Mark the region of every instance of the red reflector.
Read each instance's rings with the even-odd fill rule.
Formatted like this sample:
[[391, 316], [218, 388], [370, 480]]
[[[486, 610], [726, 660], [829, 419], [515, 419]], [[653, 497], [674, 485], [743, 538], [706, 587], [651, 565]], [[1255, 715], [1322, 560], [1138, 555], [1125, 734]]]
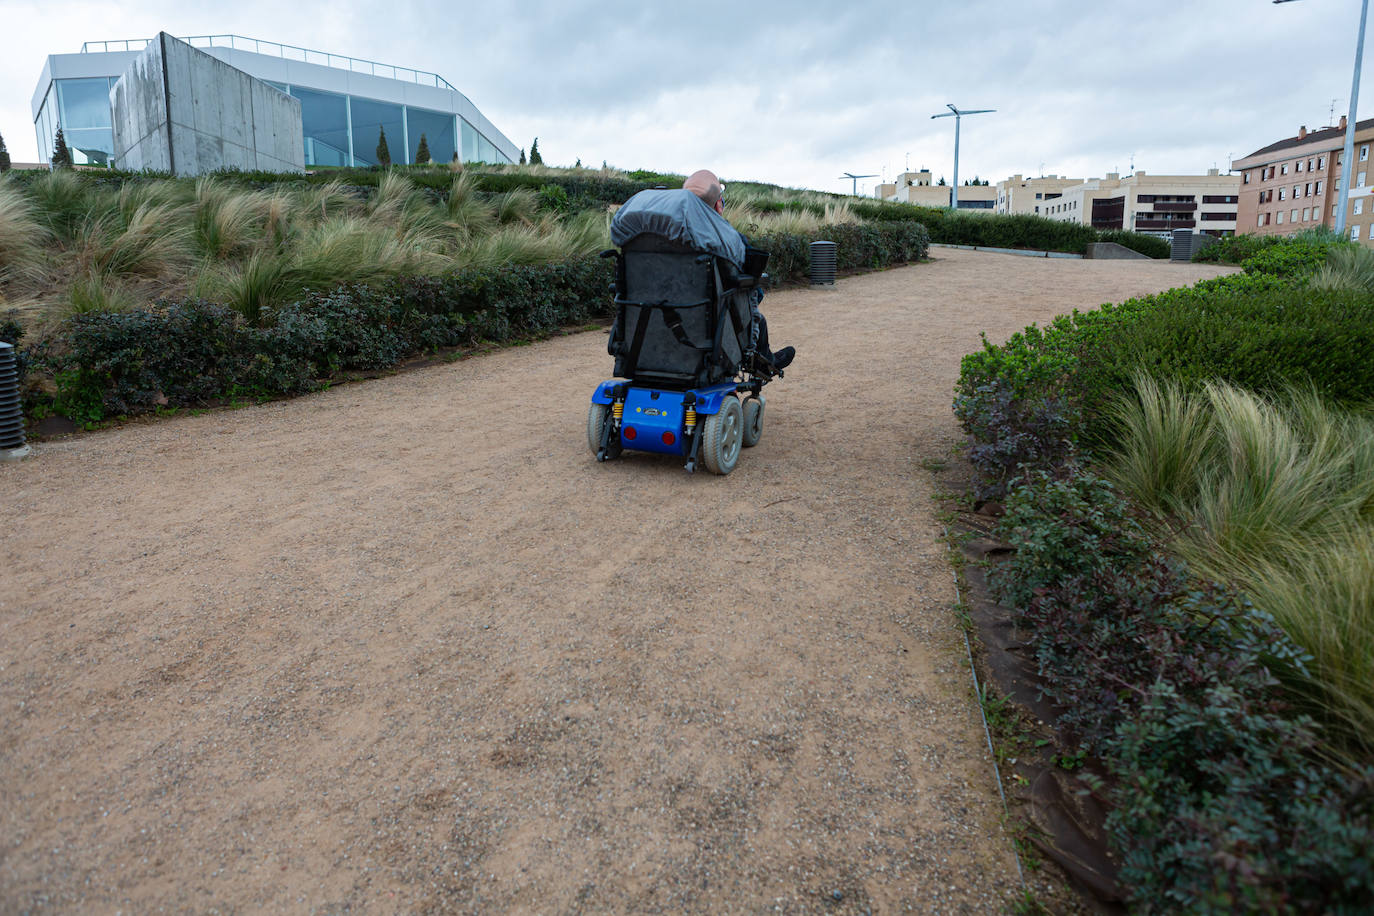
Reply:
[[661, 437], [662, 441], [665, 445], [673, 445], [676, 440], [675, 434], [670, 431], [664, 431]]
[[634, 440], [636, 437], [636, 432], [634, 428], [629, 426], [624, 427], [623, 435], [626, 440]]

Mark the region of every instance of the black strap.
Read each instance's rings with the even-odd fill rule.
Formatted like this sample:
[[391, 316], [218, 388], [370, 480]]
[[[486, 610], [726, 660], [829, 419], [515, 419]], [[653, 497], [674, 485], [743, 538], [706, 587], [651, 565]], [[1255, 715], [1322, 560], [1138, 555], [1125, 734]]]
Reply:
[[693, 344], [686, 333], [680, 316], [675, 308], [665, 306], [661, 308], [665, 325], [681, 344], [692, 349], [701, 350], [708, 349]]
[[630, 349], [627, 355], [624, 369], [626, 377], [633, 377], [647, 330], [649, 314], [651, 313], [651, 308], [641, 307], [639, 317], [634, 332]]

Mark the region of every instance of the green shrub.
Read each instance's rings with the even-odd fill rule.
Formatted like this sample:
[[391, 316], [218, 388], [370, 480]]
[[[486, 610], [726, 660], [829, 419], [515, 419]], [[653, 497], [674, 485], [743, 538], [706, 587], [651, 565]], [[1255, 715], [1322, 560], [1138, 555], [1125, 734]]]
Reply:
[[1112, 778], [1104, 787], [1109, 802], [1108, 831], [1123, 864], [1119, 877], [1134, 908], [1141, 912], [1357, 912], [1374, 894], [1374, 768], [1338, 770], [1323, 763], [1313, 722], [1292, 710], [1265, 662], [1302, 664], [1302, 654], [1272, 621], [1231, 591], [1190, 580], [1186, 568], [1163, 559], [1123, 499], [1103, 480], [1070, 467], [1060, 474], [1032, 473], [1010, 493], [1000, 532], [1017, 550], [1011, 561], [995, 569], [990, 579], [1002, 600], [1013, 606], [1036, 659], [1043, 691], [1062, 709], [1062, 738], [1103, 759]]

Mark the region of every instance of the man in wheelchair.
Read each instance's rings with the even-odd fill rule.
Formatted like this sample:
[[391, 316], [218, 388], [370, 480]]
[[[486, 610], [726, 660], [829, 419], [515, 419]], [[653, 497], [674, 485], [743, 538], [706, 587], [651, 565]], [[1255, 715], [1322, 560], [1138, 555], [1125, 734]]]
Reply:
[[616, 261], [615, 296], [617, 312], [608, 343], [616, 378], [601, 383], [593, 394], [588, 416], [588, 445], [600, 462], [619, 457], [625, 449], [682, 456], [689, 472], [700, 462], [715, 475], [731, 473], [742, 449], [754, 446], [761, 438], [765, 401], [760, 391], [792, 362], [795, 349], [770, 350], [767, 327], [757, 307], [766, 279], [767, 252], [755, 249], [721, 216], [723, 187], [714, 174], [700, 170], [678, 190], [658, 189], [640, 192], [619, 209], [611, 225], [611, 241], [621, 249], [602, 252]]
[[[664, 190], [646, 191], [636, 195], [617, 211], [611, 228], [613, 242], [621, 246], [639, 233], [648, 232], [687, 242], [722, 257], [738, 270], [755, 273], [746, 267], [746, 260], [766, 255], [749, 245], [748, 240], [723, 218], [724, 185], [712, 171], [699, 169], [687, 178], [681, 191]], [[762, 284], [757, 282], [748, 293], [753, 326], [754, 371], [761, 375], [778, 375], [794, 360], [795, 348], [788, 346], [774, 352], [770, 347], [767, 323], [758, 306], [764, 296]], [[683, 201], [684, 192], [689, 192], [706, 205], [710, 212], [705, 214]], [[614, 356], [620, 328], [613, 328], [609, 349]]]

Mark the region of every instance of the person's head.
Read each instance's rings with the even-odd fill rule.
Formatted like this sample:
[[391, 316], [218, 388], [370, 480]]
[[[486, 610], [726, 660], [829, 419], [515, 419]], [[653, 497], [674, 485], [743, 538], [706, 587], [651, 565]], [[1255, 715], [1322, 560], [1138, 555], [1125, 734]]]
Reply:
[[687, 178], [683, 188], [695, 194], [718, 213], [723, 212], [723, 199], [724, 185], [713, 172], [706, 170], [699, 170]]

